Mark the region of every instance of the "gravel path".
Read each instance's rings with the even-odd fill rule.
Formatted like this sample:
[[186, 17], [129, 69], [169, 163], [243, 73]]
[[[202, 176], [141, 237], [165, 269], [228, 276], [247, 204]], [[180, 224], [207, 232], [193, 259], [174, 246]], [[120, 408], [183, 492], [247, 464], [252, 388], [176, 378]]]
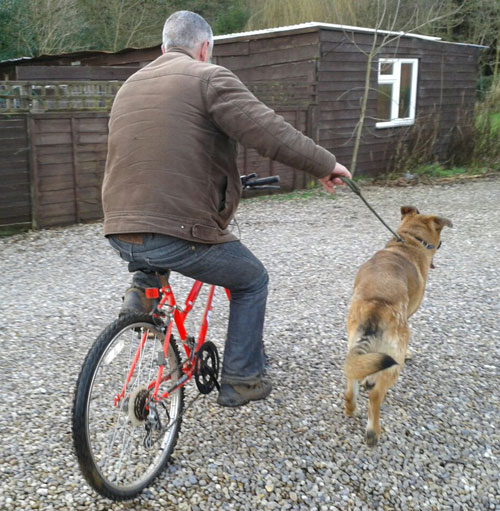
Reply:
[[[119, 510], [385, 510], [500, 510], [499, 467], [499, 296], [500, 178], [491, 178], [464, 183], [402, 188], [364, 187], [365, 196], [392, 226], [398, 226], [400, 205], [413, 204], [423, 212], [450, 217], [456, 229], [445, 230], [421, 309], [411, 320], [413, 358], [389, 394], [382, 410], [383, 435], [378, 448], [370, 449], [363, 442], [366, 414], [366, 395], [361, 395], [362, 418], [354, 420], [343, 415], [343, 361], [346, 347], [345, 320], [356, 268], [384, 244], [389, 235], [353, 193], [342, 189], [333, 200], [322, 193], [304, 193], [292, 198], [268, 198], [243, 201], [238, 217], [243, 240], [263, 261], [270, 272], [271, 282], [266, 329], [266, 346], [272, 362], [273, 393], [268, 400], [230, 411], [217, 406], [214, 393], [199, 400], [187, 411], [173, 462], [161, 477], [135, 501], [116, 504], [95, 495], [81, 478], [72, 449], [70, 414], [74, 386], [82, 360], [98, 332], [116, 316], [129, 277], [125, 267], [102, 237], [100, 223], [23, 234], [0, 240], [2, 268], [0, 275], [2, 350], [0, 356], [0, 510], [56, 509]], [[227, 304], [220, 292], [210, 337], [222, 349]], [[188, 283], [180, 275], [171, 279], [175, 290], [185, 290]]]

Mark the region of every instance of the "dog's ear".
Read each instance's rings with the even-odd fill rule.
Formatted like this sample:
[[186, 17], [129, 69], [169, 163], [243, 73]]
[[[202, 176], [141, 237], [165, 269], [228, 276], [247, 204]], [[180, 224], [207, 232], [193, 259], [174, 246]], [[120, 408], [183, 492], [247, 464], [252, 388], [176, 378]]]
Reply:
[[410, 215], [418, 214], [420, 213], [418, 209], [416, 207], [410, 206], [402, 206], [401, 209], [401, 215], [403, 219], [406, 216], [412, 214]]
[[432, 217], [432, 220], [435, 224], [438, 231], [441, 231], [443, 227], [447, 226], [451, 228], [453, 227], [453, 226], [452, 222], [448, 219], [447, 218], [439, 217], [435, 216], [437, 217]]

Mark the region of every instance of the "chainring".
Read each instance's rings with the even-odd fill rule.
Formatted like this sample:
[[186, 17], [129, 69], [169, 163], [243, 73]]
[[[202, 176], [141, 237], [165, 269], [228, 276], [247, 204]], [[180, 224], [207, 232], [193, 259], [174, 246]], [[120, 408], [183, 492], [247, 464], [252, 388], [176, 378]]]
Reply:
[[220, 385], [218, 381], [220, 361], [217, 349], [214, 343], [210, 341], [206, 341], [200, 348], [196, 354], [194, 375], [197, 388], [201, 394], [208, 394], [215, 388], [220, 389]]

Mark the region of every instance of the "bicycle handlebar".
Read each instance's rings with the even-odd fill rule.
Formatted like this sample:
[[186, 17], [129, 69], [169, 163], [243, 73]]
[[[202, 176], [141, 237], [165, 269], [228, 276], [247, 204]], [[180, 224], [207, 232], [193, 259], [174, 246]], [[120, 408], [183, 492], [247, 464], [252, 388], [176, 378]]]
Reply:
[[252, 174], [241, 176], [242, 189], [260, 189], [258, 190], [267, 189], [279, 189], [281, 186], [272, 186], [271, 184], [280, 182], [280, 176], [273, 176], [258, 178], [256, 173], [252, 173]]

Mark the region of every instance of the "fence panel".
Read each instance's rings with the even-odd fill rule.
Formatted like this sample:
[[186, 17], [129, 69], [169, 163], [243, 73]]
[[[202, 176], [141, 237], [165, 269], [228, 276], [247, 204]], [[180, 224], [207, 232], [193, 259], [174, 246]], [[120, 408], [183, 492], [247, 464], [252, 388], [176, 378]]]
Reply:
[[105, 164], [107, 145], [107, 127], [108, 113], [62, 112], [55, 114], [34, 114], [31, 118], [34, 190], [34, 223], [38, 228], [76, 223], [102, 218], [101, 196], [101, 187]]
[[31, 203], [28, 126], [26, 115], [16, 115], [10, 116], [0, 115], [0, 233], [8, 233], [15, 230], [31, 226]]

